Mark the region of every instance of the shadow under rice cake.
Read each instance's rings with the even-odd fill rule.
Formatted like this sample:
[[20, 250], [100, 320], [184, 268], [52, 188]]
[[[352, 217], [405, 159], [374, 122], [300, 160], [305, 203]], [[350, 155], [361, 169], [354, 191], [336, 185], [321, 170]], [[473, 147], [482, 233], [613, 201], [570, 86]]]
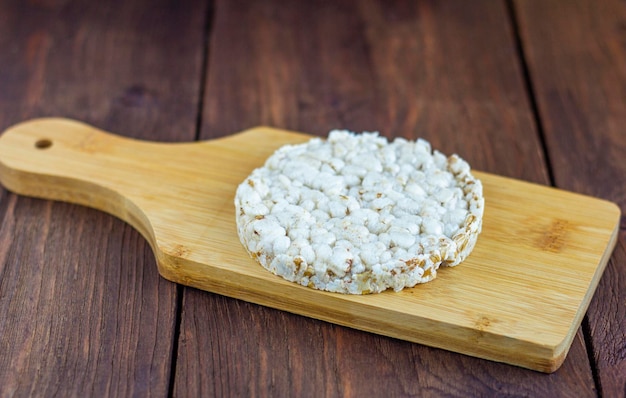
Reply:
[[396, 291], [434, 280], [439, 266], [457, 266], [471, 253], [482, 227], [484, 201], [481, 182], [472, 175], [469, 164], [456, 155], [447, 157], [432, 148], [426, 140], [411, 141], [398, 137], [391, 142], [375, 133], [356, 134], [348, 131], [333, 130], [326, 140], [315, 138], [304, 144], [282, 146], [238, 186], [235, 198], [237, 230], [241, 242], [251, 256], [266, 269], [290, 281], [313, 288], [332, 292], [354, 294], [378, 293], [391, 288]]

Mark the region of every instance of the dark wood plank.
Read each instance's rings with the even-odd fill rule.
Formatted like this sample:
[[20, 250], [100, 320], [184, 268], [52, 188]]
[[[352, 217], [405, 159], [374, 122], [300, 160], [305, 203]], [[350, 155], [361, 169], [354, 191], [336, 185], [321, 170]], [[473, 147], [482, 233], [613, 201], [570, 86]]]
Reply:
[[[154, 256], [145, 240], [134, 230], [115, 218], [93, 210], [71, 205], [19, 197], [3, 192], [0, 206], [0, 396], [166, 396], [169, 390], [177, 305], [177, 286], [158, 277]], [[39, 2], [1, 1], [0, 9], [0, 128], [33, 117], [52, 115], [77, 118], [117, 133], [155, 140], [193, 140], [199, 98], [205, 22], [204, 1], [116, 1], [96, 2], [88, 1]]]
[[[623, 214], [626, 210], [626, 61], [626, 3], [618, 0], [589, 1], [577, 0], [568, 2], [548, 1], [520, 1], [515, 3], [520, 22], [520, 29], [540, 113], [556, 185], [563, 188], [611, 200], [620, 206]], [[626, 277], [626, 218], [622, 216], [619, 240], [587, 314], [594, 360], [602, 394], [607, 397], [625, 396], [626, 392]]]
[[[506, 365], [497, 364], [403, 341], [371, 335], [362, 332], [220, 296], [208, 295], [204, 292], [186, 289], [175, 386], [176, 396], [289, 396], [308, 397], [331, 396], [384, 396], [394, 397], [409, 396], [430, 397], [453, 396], [594, 396], [589, 374], [580, 371], [580, 365], [588, 361], [583, 350], [572, 350], [567, 361], [557, 373], [547, 375]], [[582, 345], [582, 334], [578, 332], [574, 346]]]
[[[216, 5], [211, 39], [202, 134], [204, 138], [228, 134], [262, 123], [322, 135], [332, 128], [342, 127], [357, 130], [379, 130], [387, 136], [424, 137], [445, 152], [459, 152], [478, 169], [544, 183], [549, 181], [524, 83], [505, 4], [487, 1], [471, 2], [391, 2], [381, 1], [294, 2], [219, 1]], [[237, 396], [260, 395], [285, 396], [595, 396], [594, 383], [580, 330], [566, 362], [558, 372], [548, 375], [358, 331], [186, 288], [174, 393], [181, 396]]]

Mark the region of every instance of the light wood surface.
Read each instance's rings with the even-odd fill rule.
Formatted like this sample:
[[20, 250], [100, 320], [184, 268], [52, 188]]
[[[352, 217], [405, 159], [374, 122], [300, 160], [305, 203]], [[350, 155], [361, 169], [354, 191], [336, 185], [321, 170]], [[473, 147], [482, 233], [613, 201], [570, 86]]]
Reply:
[[397, 293], [357, 296], [321, 292], [284, 281], [255, 264], [239, 243], [234, 223], [233, 197], [236, 186], [280, 145], [307, 141], [309, 135], [264, 127], [260, 127], [217, 140], [196, 143], [170, 144], [139, 141], [110, 134], [78, 122], [65, 119], [36, 119], [9, 128], [0, 138], [0, 180], [5, 187], [19, 194], [78, 203], [114, 214], [138, 229], [153, 248], [161, 275], [174, 282], [307, 316], [355, 328], [545, 372], [552, 372], [562, 364], [616, 242], [620, 210], [610, 202], [530, 183], [477, 172], [484, 184], [486, 207], [483, 230], [473, 254], [459, 267], [441, 270], [436, 281]]

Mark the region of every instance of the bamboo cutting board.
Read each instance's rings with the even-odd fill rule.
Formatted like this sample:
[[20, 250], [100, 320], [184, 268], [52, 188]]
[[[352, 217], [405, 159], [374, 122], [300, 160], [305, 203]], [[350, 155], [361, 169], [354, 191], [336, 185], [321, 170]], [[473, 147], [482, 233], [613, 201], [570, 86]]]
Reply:
[[140, 141], [113, 135], [73, 120], [58, 119], [36, 119], [8, 128], [0, 138], [0, 180], [6, 188], [20, 194], [81, 204], [111, 213], [136, 227], [152, 246], [161, 275], [174, 282], [362, 330], [545, 372], [553, 372], [562, 364], [616, 242], [620, 213], [619, 208], [610, 202], [490, 174], [475, 172], [484, 184], [485, 210], [483, 229], [473, 254], [457, 268], [441, 268], [435, 281], [398, 292], [359, 296], [322, 292], [288, 282], [257, 265], [242, 248], [236, 232], [233, 200], [236, 186], [282, 144], [306, 142], [312, 136], [265, 127], [255, 128], [229, 137], [205, 142], [168, 144]]

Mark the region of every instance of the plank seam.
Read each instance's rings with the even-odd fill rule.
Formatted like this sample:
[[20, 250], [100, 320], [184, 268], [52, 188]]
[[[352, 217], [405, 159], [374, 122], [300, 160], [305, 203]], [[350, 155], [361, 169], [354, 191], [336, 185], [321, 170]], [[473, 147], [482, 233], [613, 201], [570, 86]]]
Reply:
[[201, 136], [201, 131], [203, 123], [203, 117], [204, 103], [207, 79], [208, 79], [208, 66], [210, 51], [210, 37], [212, 29], [214, 15], [213, 2], [209, 1], [206, 8], [205, 15], [205, 23], [203, 29], [203, 51], [199, 84], [200, 85], [195, 130], [195, 141], [199, 141]]
[[600, 381], [600, 377], [597, 364], [593, 354], [594, 351], [593, 342], [591, 338], [592, 335], [590, 321], [586, 314], [582, 323], [582, 328], [586, 350], [588, 355], [592, 374], [598, 397], [603, 397], [602, 387], [602, 383]]
[[[524, 50], [523, 40], [521, 36], [519, 20], [515, 7], [514, 0], [506, 0], [506, 4], [509, 18], [512, 26], [516, 49], [522, 70], [524, 83], [531, 107], [531, 111], [533, 115], [538, 133], [541, 147], [545, 159], [550, 185], [556, 186], [553, 170], [553, 164], [551, 160], [542, 119], [538, 104], [537, 98], [526, 54]], [[581, 326], [582, 330], [585, 348], [590, 366], [595, 389], [599, 397], [602, 397], [601, 383], [599, 379], [598, 368], [594, 355], [588, 315], [587, 317], [586, 313]]]
[[[203, 114], [205, 90], [208, 72], [209, 46], [214, 14], [212, 1], [207, 1], [203, 28], [202, 55], [201, 68], [199, 78], [199, 88], [195, 126], [195, 130], [194, 141], [199, 141], [203, 122]], [[175, 318], [174, 331], [172, 343], [168, 397], [175, 397], [175, 392], [178, 354], [179, 348], [182, 318], [183, 298], [186, 290], [183, 285], [178, 284], [176, 290]]]
[[520, 32], [520, 27], [515, 9], [514, 0], [506, 0], [507, 12], [512, 27], [516, 50], [523, 77], [523, 82], [527, 96], [531, 109], [532, 114], [538, 134], [541, 148], [545, 160], [550, 186], [556, 186], [553, 171], [552, 163], [546, 140], [545, 132], [543, 126], [544, 125], [538, 105], [536, 93], [534, 88], [531, 74], [526, 55], [524, 50], [523, 41]]
[[170, 371], [170, 375], [168, 393], [168, 397], [173, 397], [175, 390], [175, 383], [177, 364], [179, 345], [181, 327], [182, 317], [182, 308], [183, 302], [184, 286], [178, 284], [176, 287], [176, 295], [175, 312], [174, 331], [172, 341]]

